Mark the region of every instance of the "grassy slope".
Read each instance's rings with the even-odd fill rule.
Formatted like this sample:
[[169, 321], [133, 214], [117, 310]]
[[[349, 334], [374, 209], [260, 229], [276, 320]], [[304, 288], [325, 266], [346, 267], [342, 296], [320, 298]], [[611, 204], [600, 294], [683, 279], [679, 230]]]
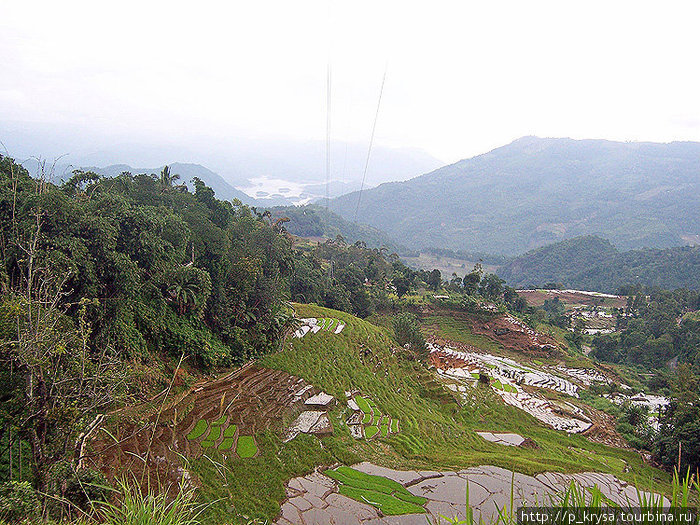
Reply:
[[450, 316], [440, 315], [437, 311], [435, 314], [427, 317], [422, 320], [426, 332], [431, 333], [434, 327], [438, 327], [438, 332], [430, 335], [438, 335], [446, 339], [465, 343], [476, 347], [484, 351], [497, 355], [504, 355], [505, 351], [502, 345], [486, 337], [472, 333], [467, 324], [460, 320]]
[[[347, 325], [341, 334], [336, 335], [323, 330], [300, 339], [288, 340], [283, 351], [260, 360], [259, 365], [284, 370], [305, 379], [341, 400], [345, 399], [345, 390], [357, 389], [375, 401], [382, 412], [401, 420], [400, 434], [370, 441], [352, 439], [344, 422], [344, 402], [331, 415], [335, 435], [321, 439], [302, 435], [283, 445], [278, 435], [270, 431], [258, 433], [256, 437], [260, 454], [252, 459], [222, 459], [214, 452], [211, 460], [223, 462], [218, 468], [205, 457], [193, 462], [193, 468], [204, 481], [203, 496], [207, 500], [222, 498], [209, 513], [215, 524], [231, 516], [231, 507], [241, 514], [274, 517], [284, 496], [284, 484], [289, 478], [309, 472], [317, 465], [328, 465], [338, 462], [348, 464], [364, 460], [399, 469], [421, 468], [454, 469], [483, 464], [495, 465], [529, 474], [547, 471], [596, 471], [609, 472], [647, 488], [668, 486], [668, 478], [665, 474], [644, 464], [636, 453], [592, 443], [581, 436], [569, 435], [546, 428], [524, 412], [505, 405], [497, 395], [487, 388], [476, 390], [468, 406], [461, 407], [437, 387], [431, 375], [418, 363], [397, 357], [392, 351], [393, 344], [386, 331], [346, 313], [308, 305], [296, 305], [300, 317], [331, 317], [341, 319]], [[483, 440], [473, 430], [512, 431], [534, 439], [540, 449], [505, 448]]]

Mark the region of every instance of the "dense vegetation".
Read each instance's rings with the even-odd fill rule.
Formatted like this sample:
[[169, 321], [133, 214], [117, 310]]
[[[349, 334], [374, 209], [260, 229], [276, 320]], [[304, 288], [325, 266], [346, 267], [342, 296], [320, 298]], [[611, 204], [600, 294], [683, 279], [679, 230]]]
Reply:
[[[243, 192], [235, 188], [226, 180], [218, 174], [211, 170], [199, 164], [183, 163], [171, 163], [168, 168], [173, 172], [179, 175], [182, 183], [186, 184], [192, 192], [195, 188], [191, 181], [195, 178], [202, 180], [206, 185], [214, 190], [218, 199], [223, 200], [232, 200], [237, 199], [246, 204], [254, 204], [255, 200]], [[154, 169], [134, 168], [129, 165], [120, 164], [102, 167], [96, 167], [82, 168], [86, 171], [91, 171], [96, 173], [105, 177], [117, 177], [124, 172], [128, 172], [133, 174], [140, 173], [161, 173], [162, 167]], [[27, 167], [27, 162], [23, 162], [23, 166]]]
[[700, 293], [681, 289], [673, 291], [651, 290], [647, 296], [646, 290], [630, 288], [626, 309], [616, 311], [617, 332], [593, 337], [591, 357], [629, 367], [649, 377], [646, 386], [669, 397], [672, 403], [662, 412], [658, 431], [649, 426], [646, 409], [631, 404], [624, 407], [618, 418], [618, 429], [634, 445], [651, 451], [658, 462], [670, 470], [680, 465], [683, 472], [688, 468], [695, 472], [700, 466], [700, 384], [698, 378], [700, 374], [700, 319], [697, 315], [700, 305]]
[[[385, 231], [399, 242], [413, 249], [436, 247], [510, 255], [516, 255], [542, 245], [581, 235], [599, 234], [625, 250], [646, 247], [670, 247], [684, 244], [686, 235], [700, 232], [699, 197], [700, 143], [653, 144], [649, 143], [620, 143], [596, 140], [546, 139], [526, 137], [488, 153], [450, 165], [405, 182], [387, 183], [363, 192], [357, 217], [360, 221]], [[359, 197], [356, 192], [334, 199], [332, 209], [347, 219], [354, 217]]]
[[[528, 472], [549, 468], [568, 471], [584, 468], [610, 470], [629, 480], [633, 474], [658, 475], [632, 451], [619, 451], [533, 424], [532, 417], [504, 404], [488, 389], [479, 390], [465, 411], [419, 362], [426, 352], [419, 314], [433, 302], [441, 309], [492, 316], [507, 309], [534, 326], [543, 321], [566, 328], [561, 305], [550, 301], [542, 310], [532, 309], [497, 275], [486, 273], [479, 263], [462, 278], [454, 274], [445, 281], [439, 271], [412, 270], [381, 246], [369, 248], [362, 240], [349, 243], [340, 235], [319, 244], [296, 239], [286, 229], [292, 222], [241, 204], [217, 200], [213, 190], [195, 177], [191, 193], [166, 166], [159, 176], [122, 174], [111, 179], [80, 170], [59, 186], [31, 177], [8, 157], [0, 160], [0, 357], [0, 443], [6, 452], [0, 458], [0, 481], [23, 480], [0, 488], [12, 493], [4, 501], [26, 494], [26, 508], [62, 512], [61, 500], [79, 508], [106, 497], [101, 473], [77, 468], [81, 432], [97, 414], [146, 396], [168, 384], [167, 373], [183, 360], [194, 375], [264, 356], [260, 364], [299, 375], [341, 399], [346, 390], [356, 388], [376, 399], [383, 412], [401, 420], [401, 433], [387, 437], [400, 467], [449, 468], [487, 462]], [[196, 459], [190, 467], [205, 482], [200, 494], [216, 503], [210, 512], [214, 519], [227, 515], [234, 500], [238, 511], [269, 518], [276, 514], [286, 480], [318, 465], [380, 457], [377, 447], [351, 439], [338, 409], [332, 416], [341, 424], [336, 435], [319, 440], [302, 435], [287, 445], [270, 429], [255, 434], [260, 456], [238, 450], [241, 458]], [[660, 366], [672, 358], [698, 365], [700, 296], [694, 292], [661, 292], [632, 289], [629, 311], [619, 313], [620, 334], [594, 341], [594, 355], [609, 361]], [[663, 429], [651, 446], [660, 462], [670, 468], [679, 442], [684, 442], [682, 465], [697, 466], [697, 380], [688, 366], [681, 382], [668, 382], [674, 402], [662, 421]], [[343, 332], [287, 341], [285, 351], [275, 353], [297, 321], [294, 315], [339, 318], [347, 325]], [[473, 430], [506, 428], [531, 434], [544, 451], [517, 448], [506, 458], [498, 447], [475, 437]], [[447, 335], [450, 328], [462, 332], [466, 327], [434, 312], [429, 322]], [[371, 317], [387, 319], [381, 328], [352, 316]], [[580, 332], [565, 336], [575, 348], [581, 345]], [[619, 457], [634, 469], [623, 470]]]
[[323, 206], [311, 204], [303, 206], [290, 206], [269, 208], [273, 218], [285, 218], [290, 220], [284, 224], [288, 232], [298, 237], [314, 237], [334, 239], [339, 235], [350, 243], [361, 241], [371, 248], [384, 248], [390, 252], [395, 252], [401, 255], [412, 255], [411, 251], [404, 247], [399, 245], [383, 232], [370, 226], [349, 221], [339, 216]]
[[323, 304], [365, 316], [387, 302], [394, 281], [406, 284], [405, 293], [424, 272], [414, 272], [379, 249], [369, 249], [361, 242], [349, 245], [339, 238], [306, 250], [292, 250], [293, 238], [284, 228], [285, 222], [239, 203], [216, 200], [214, 191], [195, 177], [191, 193], [166, 166], [159, 176], [122, 174], [111, 179], [80, 170], [59, 186], [32, 177], [11, 159], [3, 157], [0, 161], [0, 354], [4, 366], [0, 372], [0, 443], [7, 447], [0, 463], [1, 478], [30, 480], [41, 493], [63, 495], [78, 480], [73, 450], [79, 433], [97, 413], [136, 397], [142, 397], [165, 385], [167, 369], [183, 358], [196, 375], [212, 367], [230, 366], [278, 349], [284, 333], [294, 326], [294, 313], [287, 301], [292, 299]]
[[601, 360], [632, 366], [638, 366], [646, 370], [662, 368], [672, 362], [686, 362], [700, 369], [700, 321], [691, 313], [700, 309], [700, 292], [681, 289], [673, 291], [659, 290], [651, 290], [648, 294], [642, 289], [630, 289], [626, 309], [617, 313], [617, 333], [601, 335], [594, 337], [592, 355]]
[[536, 249], [513, 259], [499, 268], [498, 274], [513, 286], [520, 288], [550, 287], [556, 285], [568, 288], [614, 293], [620, 288], [627, 285], [640, 284], [645, 286], [669, 289], [679, 288], [698, 289], [700, 285], [700, 246], [689, 246], [660, 249], [646, 249], [618, 252], [610, 242], [595, 236], [586, 236], [563, 241]]
[[194, 367], [229, 365], [275, 348], [293, 316], [285, 303], [294, 264], [289, 240], [277, 224], [239, 204], [217, 201], [212, 190], [196, 179], [194, 194], [175, 184], [175, 175], [165, 168], [159, 177], [122, 175], [108, 180], [91, 173], [78, 172], [60, 187], [32, 178], [9, 158], [0, 158], [0, 337], [1, 381], [0, 439], [10, 450], [1, 460], [5, 479], [31, 479], [40, 493], [64, 496], [75, 476], [73, 449], [77, 435], [96, 413], [133, 394], [145, 395], [161, 382], [163, 365], [182, 356]]
[[378, 309], [395, 309], [398, 305], [395, 297], [402, 298], [411, 290], [421, 287], [437, 291], [442, 285], [442, 276], [438, 270], [429, 271], [412, 269], [403, 264], [395, 253], [387, 254], [385, 248], [368, 248], [362, 240], [349, 245], [341, 235], [321, 243], [299, 246], [295, 254], [295, 265], [290, 287], [292, 300], [307, 303], [315, 303], [326, 307], [348, 312], [363, 318], [368, 316]]

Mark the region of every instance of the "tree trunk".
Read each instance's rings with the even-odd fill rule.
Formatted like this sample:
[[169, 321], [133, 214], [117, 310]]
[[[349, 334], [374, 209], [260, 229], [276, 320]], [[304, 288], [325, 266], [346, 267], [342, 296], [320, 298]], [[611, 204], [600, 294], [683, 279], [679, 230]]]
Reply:
[[32, 414], [36, 420], [35, 424], [29, 426], [29, 439], [31, 447], [33, 463], [32, 467], [37, 491], [42, 494], [46, 493], [46, 459], [45, 450], [46, 428], [46, 385], [40, 373], [36, 379], [31, 371], [26, 373], [26, 392], [28, 399], [28, 405]]

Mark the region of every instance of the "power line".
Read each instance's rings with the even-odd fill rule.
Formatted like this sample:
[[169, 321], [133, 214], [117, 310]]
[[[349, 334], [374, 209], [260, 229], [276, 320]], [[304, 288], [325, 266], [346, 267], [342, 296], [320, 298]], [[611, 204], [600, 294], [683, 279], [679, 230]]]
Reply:
[[326, 186], [325, 190], [326, 196], [326, 208], [329, 209], [330, 197], [331, 162], [331, 101], [332, 75], [330, 57], [327, 64], [327, 104], [326, 108], [327, 112], [326, 127]]
[[354, 221], [356, 221], [360, 205], [362, 193], [364, 186], [372, 149], [379, 112], [388, 67], [388, 63], [385, 68], [380, 89], [378, 101], [373, 125], [364, 169], [355, 212], [354, 217]]

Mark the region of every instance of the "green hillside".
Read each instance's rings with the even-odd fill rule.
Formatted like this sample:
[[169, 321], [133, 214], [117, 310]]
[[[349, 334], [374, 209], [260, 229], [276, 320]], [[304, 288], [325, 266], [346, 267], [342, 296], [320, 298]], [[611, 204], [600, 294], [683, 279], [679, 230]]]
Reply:
[[664, 249], [647, 249], [619, 252], [606, 240], [593, 236], [587, 236], [568, 240], [538, 248], [511, 260], [499, 268], [497, 273], [512, 286], [520, 288], [542, 287], [549, 283], [559, 283], [568, 288], [614, 293], [622, 286], [639, 284], [644, 286], [671, 289], [679, 288], [696, 289], [700, 286], [700, 247], [676, 247]]
[[[700, 181], [697, 176], [700, 169], [700, 143], [623, 143], [597, 140], [548, 139], [525, 137], [488, 153], [447, 166], [405, 182], [389, 183], [363, 192], [359, 207], [358, 220], [387, 232], [399, 242], [415, 249], [432, 247], [515, 255], [545, 244], [581, 235], [595, 234], [605, 237], [622, 250], [680, 245], [700, 233]], [[332, 208], [348, 220], [354, 217], [359, 197], [356, 192], [334, 199]]]
[[361, 241], [371, 248], [385, 248], [391, 252], [395, 252], [401, 255], [414, 255], [411, 251], [397, 243], [385, 233], [373, 227], [349, 221], [330, 211], [324, 206], [311, 204], [303, 206], [284, 206], [269, 208], [273, 218], [288, 218], [289, 222], [285, 223], [285, 227], [291, 234], [301, 237], [320, 237], [334, 239], [340, 234], [348, 243]]
[[[284, 483], [290, 478], [310, 471], [314, 464], [352, 464], [364, 460], [396, 469], [451, 470], [477, 465], [494, 465], [530, 474], [547, 471], [572, 472], [591, 471], [610, 472], [621, 478], [647, 485], [651, 480], [664, 486], [668, 481], [665, 475], [645, 464], [638, 453], [594, 443], [582, 436], [552, 430], [522, 411], [507, 405], [488, 387], [474, 389], [473, 398], [468, 405], [460, 405], [424, 367], [409, 356], [395, 351], [396, 345], [386, 330], [343, 312], [310, 305], [295, 304], [300, 317], [335, 318], [347, 325], [340, 334], [322, 330], [312, 336], [289, 339], [281, 352], [262, 358], [256, 365], [285, 371], [303, 378], [342, 401], [331, 413], [334, 435], [320, 439], [302, 435], [287, 443], [282, 443], [278, 434], [267, 431], [258, 433], [256, 440], [260, 445], [261, 455], [250, 460], [222, 459], [215, 452], [211, 461], [205, 458], [195, 461], [195, 470], [203, 481], [202, 496], [205, 500], [224, 498], [213, 506], [210, 516], [213, 521], [227, 516], [227, 509], [233, 506], [242, 514], [273, 518], [284, 495]], [[345, 423], [347, 411], [343, 401], [347, 390], [358, 390], [382, 412], [400, 420], [400, 432], [368, 440], [353, 440]], [[515, 432], [534, 440], [539, 448], [511, 447], [505, 455], [501, 445], [490, 443], [475, 434], [474, 430]], [[215, 467], [220, 460], [224, 468]]]

